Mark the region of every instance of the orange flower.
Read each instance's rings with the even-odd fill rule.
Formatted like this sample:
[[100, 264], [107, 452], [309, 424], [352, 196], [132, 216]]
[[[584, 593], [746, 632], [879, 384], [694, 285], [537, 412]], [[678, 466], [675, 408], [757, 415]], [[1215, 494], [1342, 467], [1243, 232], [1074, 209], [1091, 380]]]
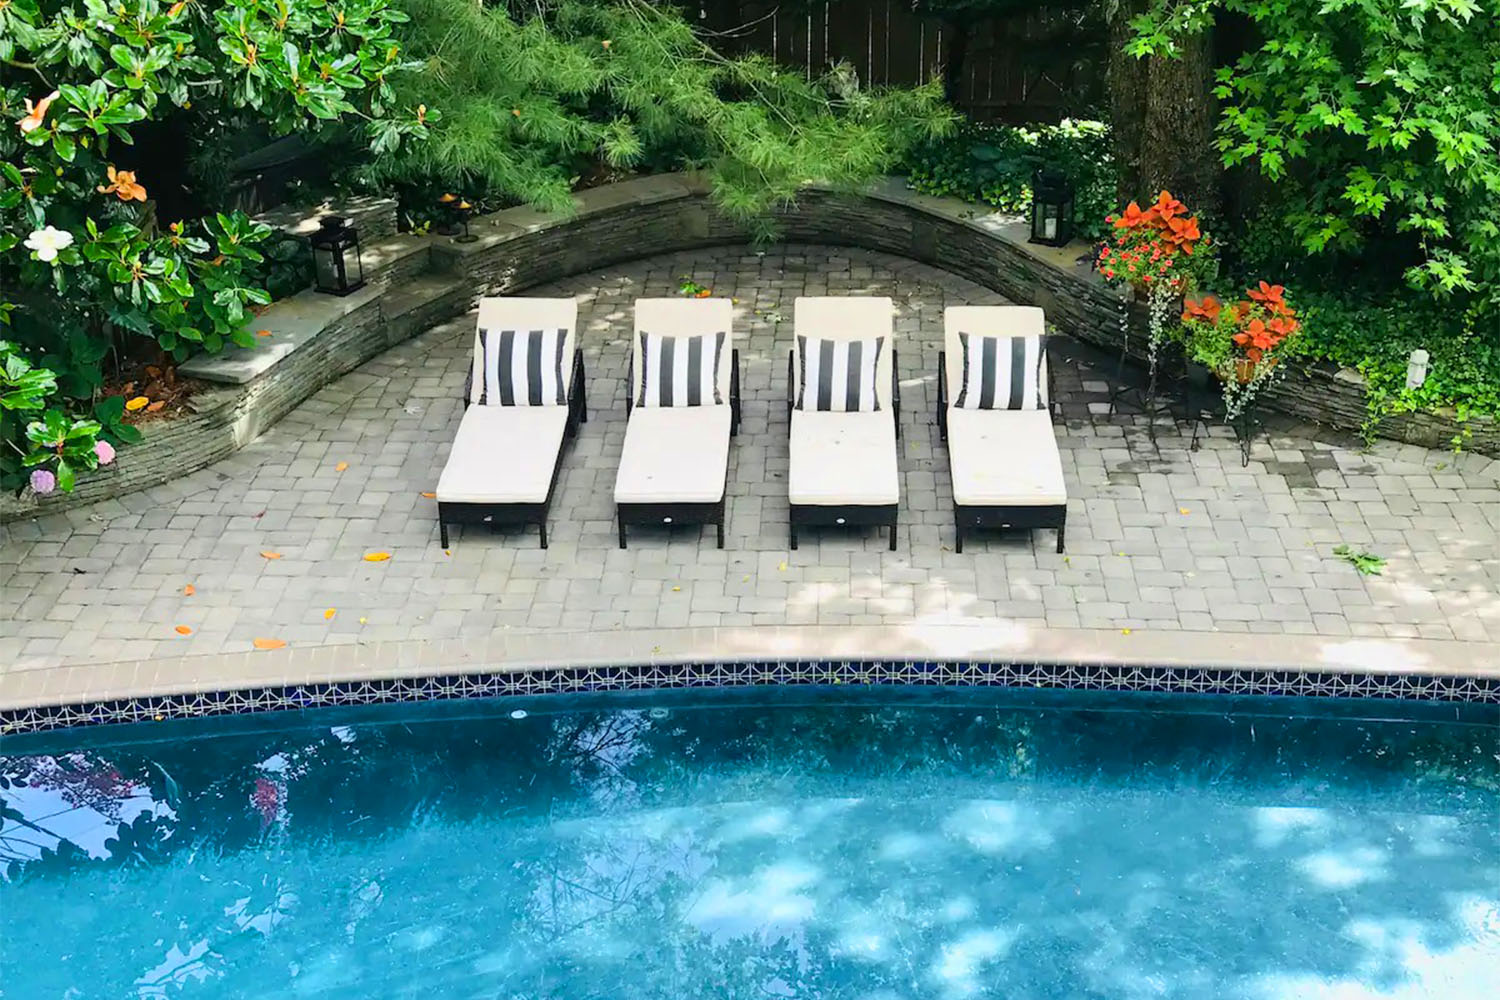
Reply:
[[24, 134], [28, 134], [41, 127], [49, 107], [52, 102], [60, 96], [59, 92], [55, 90], [34, 104], [29, 98], [24, 101], [26, 114], [19, 122], [20, 131]]
[[1198, 218], [1195, 216], [1186, 218], [1175, 217], [1167, 219], [1167, 230], [1166, 237], [1171, 243], [1180, 247], [1186, 252], [1191, 252], [1192, 242], [1201, 238]]
[[177, 17], [187, 5], [187, 0], [177, 0], [168, 11], [168, 17], [173, 18]]
[[1152, 218], [1151, 213], [1142, 210], [1136, 202], [1132, 201], [1127, 206], [1124, 212], [1113, 222], [1115, 229], [1131, 229], [1146, 223]]
[[1278, 342], [1293, 334], [1299, 329], [1300, 325], [1295, 319], [1285, 316], [1276, 316], [1267, 324], [1267, 328], [1277, 335]]
[[146, 189], [136, 182], [135, 172], [129, 171], [118, 171], [111, 165], [106, 168], [110, 184], [97, 186], [97, 190], [101, 193], [114, 193], [123, 201], [146, 201]]
[[1163, 223], [1169, 223], [1177, 215], [1185, 211], [1183, 203], [1173, 198], [1169, 191], [1164, 190], [1159, 193], [1157, 201], [1152, 207], [1150, 211], [1155, 213]]
[[1284, 285], [1272, 285], [1263, 280], [1259, 284], [1258, 289], [1249, 290], [1248, 294], [1251, 299], [1273, 308], [1284, 303]]
[[1210, 323], [1216, 323], [1222, 311], [1222, 302], [1212, 295], [1206, 295], [1200, 300], [1186, 300], [1182, 320], [1187, 321], [1198, 319], [1203, 319]]

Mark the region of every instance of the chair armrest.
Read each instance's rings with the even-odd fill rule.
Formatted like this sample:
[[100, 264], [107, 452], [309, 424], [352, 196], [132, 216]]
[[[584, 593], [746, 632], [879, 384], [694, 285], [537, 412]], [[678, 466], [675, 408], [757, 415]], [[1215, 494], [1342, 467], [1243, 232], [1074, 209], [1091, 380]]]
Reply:
[[1057, 398], [1055, 387], [1055, 366], [1050, 355], [1051, 338], [1043, 338], [1043, 349], [1047, 354], [1047, 384], [1049, 419], [1056, 420], [1061, 414], [1060, 403]]
[[737, 433], [740, 421], [741, 405], [740, 374], [740, 353], [738, 348], [733, 348], [731, 356], [731, 376], [729, 393], [731, 410], [731, 434]]
[[899, 377], [899, 353], [897, 349], [892, 347], [892, 363], [891, 372], [893, 412], [896, 437], [899, 441], [901, 435], [900, 413], [901, 409], [901, 399]]
[[634, 390], [633, 357], [627, 361], [627, 376], [625, 386], [626, 391], [625, 401], [627, 420], [631, 413], [634, 403]]
[[937, 399], [936, 416], [941, 438], [946, 440], [947, 429], [946, 420], [946, 411], [948, 404], [948, 390], [946, 378], [946, 362], [945, 351], [940, 350], [938, 361]]
[[473, 383], [472, 369], [465, 377], [462, 393], [461, 400], [465, 409], [470, 405]]
[[788, 423], [790, 424], [791, 416], [794, 406], [796, 391], [794, 379], [795, 349], [788, 352], [787, 375], [787, 398], [786, 407]]

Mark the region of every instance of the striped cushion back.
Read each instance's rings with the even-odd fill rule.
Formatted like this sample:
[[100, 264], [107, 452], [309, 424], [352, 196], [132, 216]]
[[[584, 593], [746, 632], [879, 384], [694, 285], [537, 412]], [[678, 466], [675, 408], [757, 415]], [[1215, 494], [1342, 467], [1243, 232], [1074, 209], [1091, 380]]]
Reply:
[[796, 339], [799, 377], [796, 406], [800, 410], [847, 412], [881, 410], [875, 375], [879, 369], [879, 359], [886, 337], [847, 340], [816, 338], [798, 335]]
[[484, 379], [476, 402], [480, 404], [511, 406], [566, 405], [566, 377], [564, 353], [568, 330], [558, 328], [525, 331], [511, 330], [479, 330], [484, 362]]
[[639, 356], [642, 368], [637, 405], [649, 407], [716, 405], [724, 403], [718, 376], [726, 332], [686, 336], [660, 336], [641, 331], [639, 335]]
[[960, 332], [963, 366], [961, 383], [954, 405], [959, 408], [1012, 410], [1045, 408], [1046, 392], [1043, 384], [1044, 338], [1039, 335], [1009, 336], [975, 336]]

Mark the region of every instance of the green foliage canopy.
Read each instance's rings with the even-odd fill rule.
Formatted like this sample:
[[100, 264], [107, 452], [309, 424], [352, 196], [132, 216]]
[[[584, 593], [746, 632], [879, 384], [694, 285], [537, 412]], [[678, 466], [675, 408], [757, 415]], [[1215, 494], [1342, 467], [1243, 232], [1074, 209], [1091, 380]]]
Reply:
[[614, 169], [700, 167], [711, 177], [717, 201], [727, 212], [767, 232], [769, 210], [792, 201], [805, 181], [855, 184], [892, 167], [912, 141], [947, 132], [953, 120], [936, 83], [914, 89], [866, 90], [844, 66], [811, 82], [761, 56], [726, 57], [707, 44], [673, 8], [636, 0], [598, 4], [574, 0], [547, 0], [534, 6], [478, 5], [469, 0], [400, 0], [410, 20], [400, 28], [407, 52], [426, 66], [403, 86], [413, 95], [443, 109], [444, 119], [427, 142], [403, 147], [378, 165], [384, 175], [400, 179], [445, 178], [466, 191], [476, 186], [549, 210], [568, 211], [577, 178], [601, 161]]
[[[150, 193], [158, 177], [116, 167], [120, 162], [153, 161], [127, 150], [146, 126], [180, 115], [205, 128], [235, 116], [260, 122], [273, 136], [344, 119], [359, 122], [386, 147], [423, 135], [437, 117], [400, 104], [392, 82], [412, 67], [392, 31], [405, 17], [384, 0], [349, 0], [338, 5], [268, 0], [80, 0], [0, 0], [0, 318], [10, 325], [5, 363], [50, 371], [56, 391], [93, 407], [88, 420], [29, 393], [25, 409], [38, 412], [24, 430], [9, 415], [0, 433], [0, 482], [14, 488], [27, 470], [56, 471], [56, 482], [67, 490], [76, 468], [92, 469], [96, 434], [111, 444], [128, 444], [135, 430], [120, 422], [118, 402], [98, 401], [103, 359], [122, 337], [143, 336], [181, 358], [193, 344], [213, 351], [228, 341], [246, 341], [247, 310], [270, 301], [259, 272], [269, 229], [237, 213], [219, 214], [197, 223], [158, 223]], [[157, 163], [172, 152], [154, 149]]]
[[1285, 189], [1284, 220], [1308, 252], [1360, 252], [1375, 236], [1398, 235], [1410, 255], [1401, 262], [1408, 283], [1439, 296], [1472, 292], [1500, 310], [1500, 9], [1493, 0], [1157, 0], [1137, 21], [1132, 54], [1169, 54], [1183, 33], [1201, 31], [1225, 13], [1253, 22], [1255, 38], [1241, 57], [1218, 71], [1216, 95], [1222, 102], [1217, 145], [1226, 166], [1250, 165]]

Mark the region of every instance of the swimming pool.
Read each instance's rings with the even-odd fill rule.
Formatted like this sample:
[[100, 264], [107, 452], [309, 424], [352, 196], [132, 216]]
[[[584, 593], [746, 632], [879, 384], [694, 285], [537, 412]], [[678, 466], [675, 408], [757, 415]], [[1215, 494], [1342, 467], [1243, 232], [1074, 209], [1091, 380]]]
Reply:
[[62, 731], [0, 742], [5, 880], [0, 883], [0, 989], [7, 998], [315, 996], [335, 999], [380, 997], [1073, 998], [1490, 997], [1500, 957], [1500, 732], [1493, 707], [986, 690], [833, 688], [624, 694], [389, 706]]

